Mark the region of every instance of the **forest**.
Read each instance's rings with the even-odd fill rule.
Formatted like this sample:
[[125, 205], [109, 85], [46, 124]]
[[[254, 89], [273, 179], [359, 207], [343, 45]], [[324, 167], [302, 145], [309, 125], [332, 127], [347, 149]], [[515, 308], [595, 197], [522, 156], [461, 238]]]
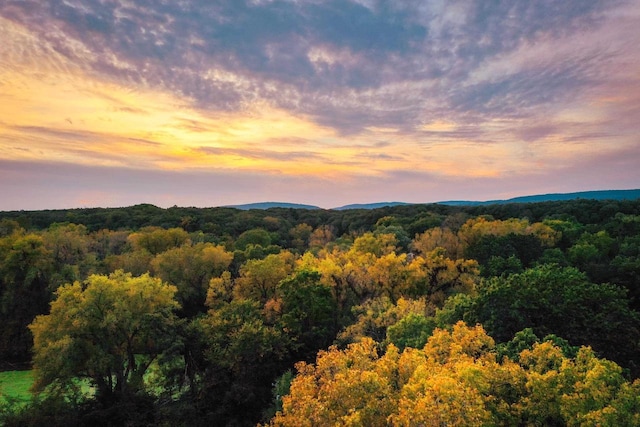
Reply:
[[0, 383], [0, 426], [210, 426], [325, 426], [443, 426], [640, 426], [640, 200], [580, 200], [475, 206], [413, 205], [339, 211], [278, 208], [243, 211], [231, 208], [159, 208], [148, 204], [122, 208], [0, 212], [0, 371], [33, 370], [32, 398], [24, 402], [6, 396]]

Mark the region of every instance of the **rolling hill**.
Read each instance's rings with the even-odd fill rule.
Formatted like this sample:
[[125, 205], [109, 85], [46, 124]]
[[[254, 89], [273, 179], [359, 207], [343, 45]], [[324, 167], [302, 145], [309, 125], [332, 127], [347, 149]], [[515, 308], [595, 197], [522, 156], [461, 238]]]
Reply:
[[[640, 198], [640, 189], [631, 189], [629, 190], [603, 190], [567, 193], [554, 193], [524, 196], [501, 200], [478, 201], [466, 200], [453, 200], [436, 202], [436, 204], [455, 206], [474, 206], [496, 204], [521, 203], [529, 203], [553, 201], [561, 201], [579, 199], [606, 200], [631, 200]], [[244, 210], [278, 208], [299, 209], [306, 209], [310, 210], [321, 209], [320, 207], [312, 205], [281, 202], [261, 202], [247, 204], [224, 206]], [[411, 203], [394, 201], [396, 202], [379, 202], [363, 204], [350, 204], [329, 209], [332, 210], [371, 209], [423, 203]]]

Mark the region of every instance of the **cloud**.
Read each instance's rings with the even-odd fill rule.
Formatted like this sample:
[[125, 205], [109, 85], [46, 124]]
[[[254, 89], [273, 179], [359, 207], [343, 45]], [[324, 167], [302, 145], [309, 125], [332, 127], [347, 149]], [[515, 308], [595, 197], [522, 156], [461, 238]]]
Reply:
[[294, 151], [279, 152], [257, 148], [231, 148], [209, 147], [201, 147], [195, 150], [206, 155], [219, 156], [234, 156], [251, 159], [268, 160], [290, 162], [295, 162], [313, 160], [321, 160], [330, 161], [320, 154], [312, 152]]
[[468, 85], [467, 78], [475, 69], [498, 55], [514, 51], [523, 43], [536, 40], [541, 34], [554, 38], [597, 27], [604, 8], [602, 2], [593, 1], [537, 3], [533, 2], [486, 3], [449, 2], [440, 8], [410, 2], [400, 4], [373, 2], [368, 5], [348, 1], [302, 2], [277, 1], [256, 3], [235, 0], [212, 3], [201, 1], [159, 3], [144, 0], [134, 3], [54, 0], [47, 4], [7, 1], [0, 14], [39, 30], [39, 37], [70, 61], [79, 62], [102, 77], [159, 86], [191, 98], [205, 108], [234, 110], [257, 99], [267, 99], [279, 105], [317, 116], [318, 121], [350, 132], [381, 121], [402, 126], [404, 121], [417, 119], [409, 111], [420, 107], [419, 97], [408, 97], [397, 86], [394, 92], [401, 95], [395, 99], [384, 88], [394, 84], [406, 85], [408, 93], [412, 82], [423, 81], [425, 88], [418, 94], [424, 97], [449, 98], [449, 88], [433, 88], [428, 83], [436, 79], [460, 88], [453, 95], [453, 109], [462, 109], [501, 104], [503, 111], [525, 102], [535, 105], [551, 101], [549, 94], [571, 83], [574, 88], [586, 83], [572, 65], [554, 70], [523, 70], [509, 79]]
[[[375, 194], [366, 185], [393, 193], [392, 184], [418, 191], [420, 180], [399, 172], [412, 169], [435, 186], [451, 188], [472, 179], [493, 185], [501, 178], [510, 189], [514, 182], [528, 188], [528, 180], [508, 176], [560, 171], [577, 176], [581, 158], [600, 158], [604, 166], [595, 169], [606, 175], [607, 165], [631, 166], [612, 154], [636, 146], [640, 120], [640, 31], [640, 5], [630, 0], [512, 1], [508, 2], [336, 0], [215, 1], [191, 0], [178, 2], [74, 0], [6, 0], [0, 3], [0, 116], [0, 159], [22, 161], [47, 160], [152, 171], [157, 170], [237, 171], [242, 177], [266, 174], [275, 189], [293, 181], [301, 189], [300, 177], [327, 184], [317, 176], [330, 174], [355, 185], [344, 195]], [[631, 168], [616, 175], [620, 182], [629, 183], [621, 175], [636, 176]], [[304, 189], [322, 191], [320, 183]]]

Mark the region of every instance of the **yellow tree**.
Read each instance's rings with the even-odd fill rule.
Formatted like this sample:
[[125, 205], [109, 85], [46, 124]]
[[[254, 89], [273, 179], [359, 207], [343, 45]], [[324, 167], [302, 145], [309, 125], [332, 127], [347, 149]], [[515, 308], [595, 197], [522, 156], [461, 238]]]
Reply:
[[548, 225], [541, 223], [530, 224], [527, 219], [522, 219], [512, 218], [505, 220], [494, 220], [483, 216], [470, 219], [458, 230], [458, 236], [465, 249], [479, 241], [484, 236], [505, 236], [510, 234], [521, 235], [534, 235], [546, 246], [553, 246], [560, 238], [561, 234]]
[[30, 326], [34, 339], [34, 355], [33, 362], [35, 377], [34, 390], [39, 391], [47, 389], [66, 393], [74, 389], [76, 379], [87, 378], [96, 388], [97, 398], [109, 402], [121, 400], [144, 388], [144, 375], [152, 363], [176, 341], [174, 310], [179, 306], [174, 299], [176, 288], [148, 275], [134, 277], [120, 270], [108, 276], [92, 275], [83, 283], [77, 282], [60, 287], [56, 293], [57, 297], [51, 304], [50, 314], [38, 316]]
[[301, 267], [316, 270], [321, 274], [323, 283], [332, 288], [340, 311], [347, 317], [351, 307], [362, 304], [366, 301], [386, 296], [393, 302], [401, 298], [419, 298], [425, 295], [429, 300], [441, 304], [448, 295], [457, 292], [468, 292], [474, 289], [479, 273], [477, 262], [471, 260], [447, 258], [444, 248], [439, 248], [422, 255], [411, 257], [395, 252], [395, 236], [390, 234], [376, 235], [369, 233], [355, 239], [352, 247], [347, 250], [336, 248], [330, 251], [322, 250], [316, 255], [307, 252], [298, 263]]
[[326, 247], [330, 242], [335, 239], [333, 227], [326, 225], [317, 228], [310, 234], [309, 239], [309, 247], [312, 249], [320, 249]]
[[410, 290], [409, 295], [427, 295], [435, 304], [442, 304], [448, 295], [458, 292], [469, 292], [473, 290], [479, 277], [479, 269], [478, 264], [475, 260], [457, 259], [452, 259], [446, 256], [446, 251], [442, 248], [437, 248], [425, 254], [414, 258], [408, 267], [413, 282]]
[[434, 250], [439, 247], [445, 249], [448, 256], [454, 259], [462, 258], [464, 251], [459, 238], [457, 234], [450, 230], [449, 228], [436, 227], [428, 230], [421, 234], [417, 234], [411, 245], [411, 249], [420, 253], [425, 254]]
[[422, 365], [414, 374], [411, 382], [403, 388], [401, 397], [398, 403], [398, 413], [391, 416], [390, 420], [394, 426], [416, 426], [420, 425], [433, 426], [483, 426], [490, 420], [490, 413], [485, 409], [482, 397], [478, 391], [465, 383], [454, 378], [447, 372], [440, 374], [434, 374]]
[[597, 358], [589, 348], [582, 348], [574, 359], [565, 356], [560, 348], [549, 342], [536, 344], [520, 353], [518, 363], [504, 357], [499, 360], [493, 339], [479, 326], [469, 327], [460, 322], [448, 330], [436, 329], [423, 349], [407, 348], [401, 352], [391, 344], [384, 355], [378, 355], [378, 346], [373, 340], [365, 338], [341, 351], [334, 347], [319, 353], [315, 365], [297, 364], [298, 373], [291, 383], [289, 394], [282, 398], [282, 410], [271, 420], [271, 425], [282, 426], [327, 425], [392, 426], [437, 425], [468, 426], [495, 425], [590, 425], [597, 426], [638, 425], [640, 402], [640, 381], [630, 383], [623, 378], [621, 368], [613, 362]]
[[178, 290], [176, 297], [182, 308], [181, 313], [188, 318], [205, 311], [205, 302], [210, 280], [215, 277], [219, 277], [229, 266], [233, 258], [233, 254], [225, 250], [224, 246], [207, 243], [199, 243], [193, 246], [186, 244], [179, 247], [170, 249], [157, 255], [152, 261], [151, 265], [154, 275], [166, 282], [176, 286]]
[[265, 304], [269, 300], [274, 297], [277, 284], [284, 279], [293, 271], [295, 264], [295, 257], [290, 251], [283, 251], [277, 254], [271, 254], [263, 259], [256, 259], [248, 260], [240, 269], [240, 276], [235, 281], [233, 293], [235, 298], [244, 299], [251, 299]]
[[[518, 389], [523, 390], [524, 378], [522, 369], [509, 360], [498, 362], [496, 358], [494, 340], [489, 337], [481, 326], [468, 327], [459, 321], [450, 331], [436, 329], [421, 352], [407, 348], [400, 358], [399, 366], [404, 366], [401, 377], [402, 388], [397, 413], [391, 416], [394, 425], [457, 425], [462, 426], [485, 425], [492, 420], [500, 420], [507, 424], [513, 424], [516, 411], [509, 403], [509, 394], [518, 393]], [[505, 384], [509, 384], [509, 389], [505, 389]]]
[[389, 254], [396, 251], [397, 247], [397, 237], [393, 234], [376, 234], [369, 232], [356, 238], [350, 250], [351, 252], [364, 254], [365, 253], [371, 253], [378, 257]]
[[368, 281], [371, 287], [371, 294], [375, 297], [382, 295], [388, 295], [394, 302], [404, 295], [407, 295], [414, 281], [412, 277], [414, 271], [407, 266], [407, 258], [406, 254], [397, 255], [394, 251], [374, 259], [372, 264], [368, 267], [367, 272], [369, 276]]
[[359, 341], [365, 337], [371, 338], [381, 343], [388, 335], [388, 328], [398, 324], [398, 322], [410, 315], [415, 315], [424, 317], [433, 315], [435, 311], [435, 307], [427, 302], [426, 298], [420, 298], [415, 300], [402, 297], [394, 304], [388, 296], [383, 296], [368, 300], [357, 306], [353, 307], [352, 311], [358, 315], [356, 321], [343, 329], [338, 336], [338, 341], [345, 344]]
[[189, 234], [181, 228], [174, 228], [166, 229], [158, 227], [145, 227], [139, 231], [129, 235], [128, 240], [135, 250], [144, 250], [154, 255], [161, 253], [169, 249], [181, 246], [189, 240]]
[[356, 305], [371, 297], [371, 283], [368, 271], [375, 261], [376, 257], [370, 253], [361, 253], [354, 251], [345, 251], [335, 247], [332, 251], [320, 250], [316, 256], [308, 252], [299, 260], [298, 267], [302, 269], [317, 270], [321, 275], [321, 282], [331, 288], [340, 312], [348, 316], [351, 306]]
[[276, 415], [270, 424], [278, 426], [331, 425], [383, 426], [390, 425], [482, 425], [492, 418], [489, 394], [501, 392], [498, 387], [505, 380], [491, 381], [496, 371], [505, 371], [495, 360], [492, 341], [480, 327], [470, 328], [460, 323], [450, 332], [438, 330], [423, 350], [408, 348], [400, 354], [395, 346], [390, 345], [383, 356], [378, 355], [377, 344], [367, 337], [341, 351], [334, 347], [319, 353], [315, 366], [302, 363], [297, 365], [298, 373], [291, 384], [289, 395], [282, 398], [283, 410]]
[[296, 365], [298, 373], [291, 385], [290, 395], [283, 397], [283, 411], [276, 414], [270, 425], [279, 426], [350, 425], [355, 426], [387, 426], [387, 417], [394, 411], [397, 390], [394, 389], [398, 352], [391, 347], [382, 358], [378, 357], [376, 343], [370, 339], [365, 339], [360, 342], [352, 344], [344, 351], [340, 351], [335, 347], [319, 352], [316, 364], [312, 365], [301, 362]]

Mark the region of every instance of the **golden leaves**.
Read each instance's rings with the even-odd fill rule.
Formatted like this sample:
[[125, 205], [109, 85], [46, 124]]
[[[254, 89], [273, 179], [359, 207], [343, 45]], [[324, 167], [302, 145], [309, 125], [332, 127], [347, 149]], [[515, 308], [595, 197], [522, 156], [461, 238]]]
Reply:
[[460, 322], [449, 331], [437, 329], [423, 349], [407, 348], [401, 353], [391, 344], [385, 354], [379, 356], [377, 343], [367, 337], [341, 351], [335, 347], [320, 352], [315, 365], [300, 363], [288, 396], [283, 397], [283, 408], [270, 423], [274, 426], [329, 425], [385, 426], [424, 426], [541, 425], [556, 423], [571, 425], [630, 425], [639, 418], [634, 412], [640, 401], [633, 393], [640, 388], [640, 381], [630, 385], [622, 376], [620, 367], [612, 362], [596, 358], [590, 349], [584, 347], [575, 359], [566, 358], [559, 348], [547, 341], [521, 353], [519, 364], [507, 358], [498, 361], [494, 343], [481, 326], [469, 327]]

